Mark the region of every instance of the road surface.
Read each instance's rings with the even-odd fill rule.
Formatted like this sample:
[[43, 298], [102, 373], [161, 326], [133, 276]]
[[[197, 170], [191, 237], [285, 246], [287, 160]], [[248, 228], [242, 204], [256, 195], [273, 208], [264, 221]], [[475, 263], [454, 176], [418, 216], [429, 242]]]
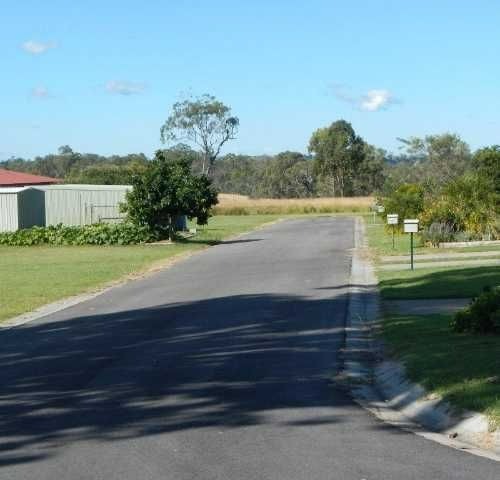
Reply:
[[339, 350], [342, 346], [354, 225], [352, 218], [302, 218], [280, 223], [210, 249], [153, 276], [124, 285], [84, 303], [17, 328], [0, 332], [0, 479], [15, 480], [103, 479], [110, 480], [185, 479], [216, 480], [309, 480], [500, 479], [500, 464], [460, 452], [383, 424], [355, 404], [330, 381], [341, 364]]

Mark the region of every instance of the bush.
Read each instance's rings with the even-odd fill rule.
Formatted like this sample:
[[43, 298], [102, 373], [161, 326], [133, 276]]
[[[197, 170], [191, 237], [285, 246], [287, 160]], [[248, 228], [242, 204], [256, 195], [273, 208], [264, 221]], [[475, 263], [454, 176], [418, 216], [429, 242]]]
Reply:
[[0, 245], [19, 246], [48, 245], [127, 245], [151, 242], [159, 240], [166, 237], [160, 232], [152, 232], [149, 228], [128, 223], [112, 224], [102, 223], [93, 225], [79, 226], [64, 226], [61, 224], [55, 226], [43, 227], [33, 227], [29, 229], [22, 229], [15, 232], [0, 233]]
[[485, 177], [473, 174], [467, 174], [452, 181], [445, 186], [440, 197], [428, 203], [421, 217], [422, 226], [429, 229], [434, 223], [447, 224], [455, 236], [464, 231], [467, 236], [473, 239], [487, 239], [496, 238], [498, 231], [496, 224], [497, 219], [496, 206], [496, 196], [492, 182]]
[[455, 233], [452, 226], [445, 222], [433, 222], [428, 228], [424, 228], [421, 235], [422, 240], [424, 243], [429, 243], [434, 246], [438, 246], [442, 242], [449, 242], [455, 240]]
[[424, 207], [424, 190], [422, 186], [418, 184], [403, 184], [393, 191], [389, 196], [379, 200], [384, 207], [384, 217], [388, 214], [398, 214], [399, 225], [397, 230], [401, 230], [403, 225], [404, 219], [418, 218]]
[[496, 287], [485, 291], [472, 301], [470, 305], [464, 309], [456, 313], [453, 318], [451, 323], [451, 327], [453, 331], [461, 333], [466, 332], [483, 334], [492, 333], [500, 334], [500, 287]]
[[206, 175], [196, 176], [191, 173], [191, 165], [188, 157], [172, 158], [168, 152], [160, 150], [155, 153], [155, 158], [149, 162], [142, 174], [134, 176], [132, 181], [133, 189], [126, 194], [126, 202], [122, 206], [122, 210], [126, 213], [129, 220], [136, 225], [147, 228], [151, 231], [160, 232], [168, 230], [170, 239], [175, 235], [175, 218], [184, 215], [191, 219], [196, 218], [198, 225], [205, 225], [210, 215], [210, 209], [218, 203], [217, 193], [212, 186], [211, 180]]

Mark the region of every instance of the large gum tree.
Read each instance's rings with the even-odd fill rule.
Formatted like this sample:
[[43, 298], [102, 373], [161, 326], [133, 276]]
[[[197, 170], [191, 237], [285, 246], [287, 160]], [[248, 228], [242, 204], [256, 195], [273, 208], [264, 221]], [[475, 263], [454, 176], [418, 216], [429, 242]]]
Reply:
[[214, 164], [225, 143], [235, 138], [239, 124], [239, 119], [231, 114], [231, 108], [210, 95], [206, 94], [196, 98], [191, 98], [174, 104], [171, 114], [161, 128], [161, 139], [162, 143], [171, 142], [188, 142], [197, 146], [201, 150], [202, 162], [201, 173], [211, 177]]

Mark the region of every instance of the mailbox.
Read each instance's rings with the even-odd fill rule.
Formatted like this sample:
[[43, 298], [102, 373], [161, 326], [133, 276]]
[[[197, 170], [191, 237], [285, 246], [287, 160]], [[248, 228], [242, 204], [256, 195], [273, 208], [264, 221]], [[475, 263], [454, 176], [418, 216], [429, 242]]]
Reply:
[[388, 214], [387, 217], [387, 224], [390, 225], [397, 225], [398, 223], [398, 214]]
[[417, 219], [405, 219], [404, 222], [404, 232], [407, 233], [418, 233], [418, 228], [419, 220]]

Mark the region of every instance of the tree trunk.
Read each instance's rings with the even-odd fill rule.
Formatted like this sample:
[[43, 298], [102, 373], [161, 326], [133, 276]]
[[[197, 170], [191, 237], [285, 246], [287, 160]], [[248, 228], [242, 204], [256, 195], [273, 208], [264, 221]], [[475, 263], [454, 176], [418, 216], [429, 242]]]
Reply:
[[170, 215], [168, 219], [168, 236], [171, 241], [174, 239], [174, 233], [175, 229], [174, 226], [175, 218]]

